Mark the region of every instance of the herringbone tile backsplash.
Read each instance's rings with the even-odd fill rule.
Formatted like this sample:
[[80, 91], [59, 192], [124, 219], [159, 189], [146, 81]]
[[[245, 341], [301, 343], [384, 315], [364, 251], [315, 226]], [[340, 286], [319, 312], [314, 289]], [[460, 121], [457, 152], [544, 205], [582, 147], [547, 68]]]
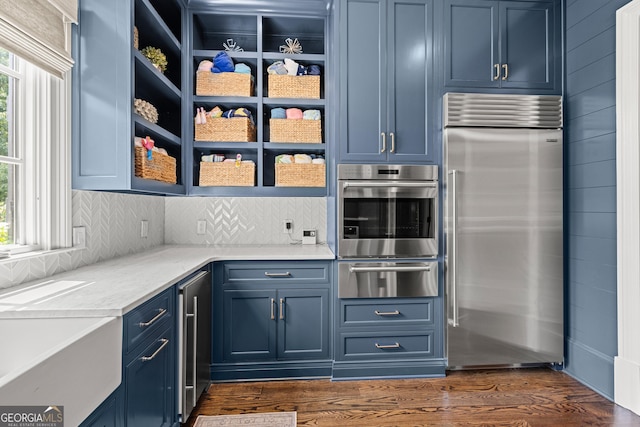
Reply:
[[[142, 251], [165, 243], [170, 244], [287, 244], [301, 239], [303, 228], [317, 229], [318, 242], [325, 242], [327, 233], [327, 207], [325, 198], [240, 198], [164, 197], [87, 191], [74, 191], [72, 198], [72, 223], [74, 227], [81, 226], [86, 229], [86, 247], [81, 249], [58, 250], [18, 259], [0, 261], [0, 289], [9, 287], [101, 261]], [[284, 220], [293, 220], [293, 233], [289, 235], [282, 232]], [[140, 237], [141, 220], [148, 221], [149, 230], [146, 238]], [[206, 224], [204, 234], [197, 234], [197, 223], [202, 220]]]

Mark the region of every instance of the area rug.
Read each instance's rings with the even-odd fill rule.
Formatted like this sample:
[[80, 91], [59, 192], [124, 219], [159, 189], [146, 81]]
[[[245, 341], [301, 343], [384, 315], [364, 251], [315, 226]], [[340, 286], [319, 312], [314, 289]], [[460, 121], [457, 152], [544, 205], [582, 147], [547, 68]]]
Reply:
[[205, 416], [201, 415], [197, 417], [194, 427], [242, 426], [259, 427], [296, 427], [297, 418], [295, 412], [275, 412], [271, 413], [262, 413], [234, 415]]

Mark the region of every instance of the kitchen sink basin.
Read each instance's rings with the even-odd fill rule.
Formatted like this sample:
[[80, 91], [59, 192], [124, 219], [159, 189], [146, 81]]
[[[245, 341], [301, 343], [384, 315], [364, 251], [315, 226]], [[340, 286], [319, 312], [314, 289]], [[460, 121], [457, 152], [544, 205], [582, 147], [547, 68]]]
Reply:
[[122, 343], [122, 317], [81, 317], [77, 318], [18, 318], [0, 319], [0, 340], [2, 347], [0, 354], [0, 401], [2, 405], [41, 406], [64, 406], [64, 425], [78, 425], [107, 397], [117, 388], [121, 381]]

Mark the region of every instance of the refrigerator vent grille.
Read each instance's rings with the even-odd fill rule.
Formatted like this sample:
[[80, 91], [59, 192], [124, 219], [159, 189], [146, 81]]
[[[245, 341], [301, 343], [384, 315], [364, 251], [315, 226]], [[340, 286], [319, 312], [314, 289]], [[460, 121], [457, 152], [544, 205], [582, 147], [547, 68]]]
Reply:
[[497, 127], [544, 128], [550, 129], [562, 128], [562, 96], [540, 95], [484, 94], [460, 93], [446, 93], [443, 98], [444, 120], [444, 126]]

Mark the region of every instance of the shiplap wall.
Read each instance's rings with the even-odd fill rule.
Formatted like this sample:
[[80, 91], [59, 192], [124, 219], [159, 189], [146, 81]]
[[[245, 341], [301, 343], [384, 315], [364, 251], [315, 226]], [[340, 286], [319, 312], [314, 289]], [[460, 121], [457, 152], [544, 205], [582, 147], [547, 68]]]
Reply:
[[566, 0], [565, 17], [566, 21], [566, 91], [565, 95], [566, 179], [567, 280], [567, 346], [566, 371], [607, 397], [613, 399], [613, 359], [617, 352], [616, 263], [616, 185], [615, 162], [616, 135], [615, 94], [615, 11], [630, 0]]

